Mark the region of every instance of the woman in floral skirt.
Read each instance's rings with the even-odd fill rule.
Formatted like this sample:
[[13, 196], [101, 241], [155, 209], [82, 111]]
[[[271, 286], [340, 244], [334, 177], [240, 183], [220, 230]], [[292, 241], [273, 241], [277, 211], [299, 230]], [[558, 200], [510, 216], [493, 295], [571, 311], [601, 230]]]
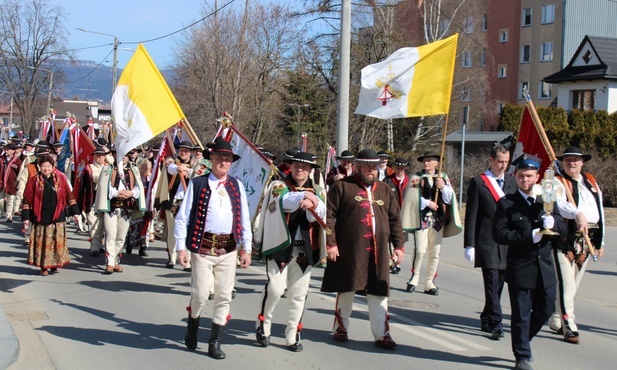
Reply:
[[27, 262], [41, 268], [41, 275], [46, 276], [50, 273], [56, 273], [57, 269], [69, 263], [69, 254], [66, 242], [66, 218], [65, 209], [69, 205], [71, 213], [76, 220], [79, 211], [65, 175], [55, 168], [55, 161], [52, 156], [46, 155], [38, 159], [39, 172], [28, 180], [24, 193], [22, 214], [25, 230], [29, 230], [30, 238]]

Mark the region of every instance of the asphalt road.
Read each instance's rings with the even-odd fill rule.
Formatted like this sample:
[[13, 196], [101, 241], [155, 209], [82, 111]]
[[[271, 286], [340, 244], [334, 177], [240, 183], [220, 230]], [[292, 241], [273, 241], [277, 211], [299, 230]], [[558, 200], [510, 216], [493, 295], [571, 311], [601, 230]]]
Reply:
[[[239, 292], [231, 307], [232, 318], [223, 337], [223, 348], [228, 359], [216, 361], [206, 356], [212, 304], [207, 305], [201, 321], [200, 344], [196, 352], [188, 352], [183, 344], [189, 295], [190, 275], [177, 267], [173, 271], [164, 267], [167, 258], [162, 241], [155, 241], [145, 259], [135, 255], [123, 257], [124, 272], [103, 276], [103, 257], [89, 257], [86, 235], [69, 233], [72, 263], [55, 275], [44, 277], [38, 275], [38, 270], [26, 263], [26, 249], [21, 243], [19, 223], [0, 225], [0, 303], [6, 316], [0, 312], [0, 368], [20, 369], [193, 369], [214, 366], [221, 368], [281, 369], [285, 368], [316, 369], [447, 369], [512, 368], [514, 364], [509, 337], [509, 300], [504, 293], [505, 338], [494, 342], [479, 330], [479, 313], [483, 305], [482, 277], [479, 271], [463, 258], [462, 235], [445, 239], [437, 284], [440, 289], [440, 296], [425, 295], [421, 284], [416, 293], [405, 293], [404, 288], [409, 275], [410, 260], [407, 254], [401, 275], [391, 275], [392, 289], [390, 300], [391, 332], [399, 347], [392, 351], [375, 348], [370, 331], [365, 298], [357, 296], [350, 326], [350, 341], [342, 344], [333, 341], [331, 334], [333, 319], [334, 295], [319, 292], [323, 269], [314, 269], [302, 333], [304, 352], [289, 353], [284, 342], [285, 298], [277, 306], [271, 347], [263, 348], [256, 345], [254, 332], [259, 294], [265, 281], [265, 266], [258, 261], [246, 270], [238, 269], [236, 288]], [[608, 251], [602, 260], [590, 264], [577, 299], [577, 321], [581, 334], [581, 345], [566, 344], [547, 327], [532, 342], [535, 369], [605, 369], [614, 367], [617, 359], [617, 293], [612, 283], [617, 273], [617, 254], [612, 247], [617, 237], [617, 228], [609, 228], [606, 236]]]

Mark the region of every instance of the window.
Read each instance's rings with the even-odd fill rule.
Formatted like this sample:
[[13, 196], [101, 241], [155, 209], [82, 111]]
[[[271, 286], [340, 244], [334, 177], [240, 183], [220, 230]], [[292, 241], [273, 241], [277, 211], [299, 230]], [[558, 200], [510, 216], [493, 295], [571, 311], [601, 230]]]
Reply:
[[522, 12], [522, 26], [531, 26], [532, 24], [532, 8], [524, 8]]
[[468, 16], [470, 17], [465, 17], [463, 21], [463, 26], [464, 32], [469, 34], [474, 32], [474, 20], [472, 16]]
[[521, 50], [521, 63], [529, 63], [530, 61], [530, 54], [531, 46], [529, 45], [522, 45]]
[[507, 65], [503, 64], [498, 66], [498, 78], [504, 78], [506, 77]]
[[485, 97], [484, 83], [483, 85], [482, 82], [479, 86], [479, 97], [481, 101], [483, 101]]
[[499, 35], [499, 42], [504, 43], [508, 41], [508, 29], [501, 29]]
[[450, 21], [448, 20], [441, 20], [439, 23], [439, 34], [441, 34], [444, 36], [450, 35], [449, 34], [450, 30], [449, 29], [450, 25]]
[[541, 23], [544, 24], [554, 23], [555, 17], [555, 6], [554, 4], [551, 4], [547, 5], [543, 5], [542, 8], [542, 14]]
[[462, 67], [464, 68], [468, 68], [472, 67], [472, 52], [470, 51], [464, 51], [462, 57]]
[[471, 91], [468, 87], [464, 87], [461, 96], [461, 101], [471, 101]]
[[547, 99], [551, 98], [552, 94], [552, 88], [551, 84], [541, 81], [540, 84], [539, 98], [542, 99]]
[[540, 57], [540, 61], [552, 61], [553, 59], [553, 43], [551, 42], [541, 43]]
[[573, 90], [572, 93], [573, 94], [572, 107], [573, 109], [584, 110], [594, 110], [595, 96], [595, 90]]
[[479, 63], [480, 66], [486, 66], [486, 50], [484, 49], [483, 48], [480, 54], [480, 58]]
[[521, 82], [520, 87], [520, 92], [519, 99], [526, 99], [526, 97], [529, 92], [529, 82]]
[[485, 32], [487, 31], [488, 27], [488, 18], [487, 14], [483, 14], [482, 21], [482, 31]]
[[496, 105], [498, 115], [499, 114], [501, 114], [506, 104], [505, 102], [498, 101]]

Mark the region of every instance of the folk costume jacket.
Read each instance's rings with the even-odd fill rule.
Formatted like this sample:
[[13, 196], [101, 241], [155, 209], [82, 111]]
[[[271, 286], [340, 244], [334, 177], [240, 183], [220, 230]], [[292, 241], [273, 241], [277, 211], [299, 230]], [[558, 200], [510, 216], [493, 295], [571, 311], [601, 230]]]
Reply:
[[80, 210], [89, 213], [91, 210], [96, 198], [96, 193], [101, 173], [105, 165], [99, 165], [92, 163], [85, 166], [80, 176], [79, 185], [79, 190], [77, 196], [77, 203]]
[[334, 183], [328, 191], [327, 224], [332, 231], [327, 237], [327, 247], [338, 246], [339, 255], [335, 262], [329, 261], [325, 271], [321, 290], [325, 292], [348, 292], [366, 289], [368, 295], [389, 296], [389, 266], [390, 260], [389, 241], [398, 249], [403, 249], [404, 239], [400, 218], [400, 209], [397, 198], [388, 185], [378, 180], [371, 187], [371, 193], [367, 192], [367, 188], [358, 175], [354, 174]]
[[[464, 247], [470, 246], [475, 248], [475, 257], [474, 266], [477, 267], [498, 269], [502, 270], [506, 268], [507, 245], [494, 242], [492, 234], [493, 222], [498, 202], [500, 198], [495, 189], [499, 186], [494, 180], [490, 178], [491, 174], [486, 173], [481, 176], [476, 176], [471, 179], [468, 186], [465, 219], [464, 242]], [[507, 174], [504, 175], [503, 195], [508, 194], [512, 194], [518, 190], [515, 178]], [[494, 195], [489, 186], [493, 187]]]
[[[585, 187], [590, 190], [595, 200], [595, 204], [598, 208], [599, 220], [597, 223], [600, 232], [590, 233], [591, 242], [596, 249], [601, 249], [604, 244], [604, 208], [602, 202], [602, 192], [595, 179], [590, 173], [581, 173], [582, 183], [579, 185]], [[578, 182], [566, 174], [564, 172], [564, 177], [556, 176], [562, 184], [566, 184], [569, 188], [576, 206], [578, 205], [580, 196]], [[561, 211], [564, 217], [568, 217], [567, 223], [569, 231], [568, 242], [564, 247], [571, 249], [576, 238], [576, 222], [574, 218], [577, 215], [572, 215], [568, 216], [565, 211]]]
[[[256, 224], [256, 229], [254, 234], [256, 250], [260, 251], [259, 258], [271, 257], [276, 260], [287, 263], [291, 258], [291, 254], [295, 237], [294, 229], [290, 234], [289, 227], [309, 227], [302, 230], [303, 237], [306, 243], [307, 250], [308, 264], [314, 264], [313, 255], [312, 250], [318, 250], [325, 249], [325, 232], [308, 212], [299, 210], [287, 214], [284, 208], [283, 199], [291, 193], [284, 181], [276, 180], [271, 182], [267, 188]], [[317, 193], [318, 197], [324, 202], [326, 193]], [[307, 187], [313, 187], [311, 178], [303, 185]], [[320, 216], [325, 217], [325, 213]], [[307, 224], [303, 225], [305, 220]], [[325, 203], [323, 206], [325, 211]]]
[[34, 223], [47, 224], [64, 221], [66, 219], [65, 208], [69, 206], [73, 215], [79, 214], [79, 212], [68, 182], [66, 176], [55, 168], [50, 176], [47, 180], [39, 173], [31, 177], [28, 181], [24, 192], [22, 214], [22, 220], [29, 220]]
[[[109, 196], [109, 190], [112, 185], [111, 185], [113, 170], [112, 166], [106, 165], [101, 172], [94, 205], [95, 212], [103, 213], [112, 211]], [[139, 190], [139, 197], [137, 200], [137, 208], [132, 211], [131, 218], [138, 218], [142, 216], [146, 209], [145, 193], [138, 170], [133, 166], [128, 166], [124, 171], [131, 171], [134, 178], [134, 182]]]
[[7, 164], [6, 171], [2, 182], [5, 192], [10, 195], [15, 195], [17, 191], [17, 176], [21, 166], [22, 162], [20, 156], [14, 155], [11, 159]]
[[[422, 170], [411, 177], [409, 185], [405, 191], [403, 198], [403, 203], [401, 211], [401, 218], [404, 231], [411, 232], [422, 229], [423, 211], [420, 207], [423, 187], [424, 182], [427, 181], [427, 176]], [[444, 217], [445, 223], [443, 229], [443, 237], [449, 237], [459, 234], [462, 230], [461, 221], [456, 198], [456, 195], [453, 189], [453, 194], [451, 204], [442, 204], [440, 195], [438, 202], [444, 213]], [[442, 172], [442, 176], [447, 183], [449, 183], [447, 175]], [[435, 184], [433, 183], [432, 192], [436, 188]]]
[[544, 289], [556, 285], [555, 269], [552, 254], [554, 248], [560, 248], [567, 233], [566, 225], [558, 209], [554, 208], [553, 216], [555, 221], [553, 230], [559, 232], [559, 236], [543, 236], [539, 243], [533, 243], [532, 230], [543, 227], [542, 217], [544, 214], [543, 203], [538, 196], [535, 203], [530, 206], [520, 192], [516, 191], [515, 193], [506, 195], [498, 202], [493, 225], [493, 235], [495, 242], [508, 245], [507, 263], [505, 281], [510, 285], [520, 288], [533, 289], [537, 288], [537, 283], [541, 278]]

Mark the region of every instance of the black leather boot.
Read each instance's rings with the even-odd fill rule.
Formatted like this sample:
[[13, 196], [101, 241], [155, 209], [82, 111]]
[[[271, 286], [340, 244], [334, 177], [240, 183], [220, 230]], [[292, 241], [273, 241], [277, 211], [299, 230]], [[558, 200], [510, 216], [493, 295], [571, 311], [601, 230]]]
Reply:
[[186, 347], [190, 350], [196, 350], [198, 342], [197, 336], [199, 325], [199, 318], [192, 318], [189, 312], [188, 319], [187, 331], [184, 340]]
[[209, 346], [208, 347], [208, 353], [212, 358], [217, 359], [225, 359], [226, 355], [221, 349], [221, 337], [225, 326], [212, 323], [212, 327], [210, 340], [208, 342]]

